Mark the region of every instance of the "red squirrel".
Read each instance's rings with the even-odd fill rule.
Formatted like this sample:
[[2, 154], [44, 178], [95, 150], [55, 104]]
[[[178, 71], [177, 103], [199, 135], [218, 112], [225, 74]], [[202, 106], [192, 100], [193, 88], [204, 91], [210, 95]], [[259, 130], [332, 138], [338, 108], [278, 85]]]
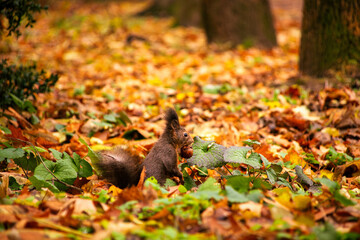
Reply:
[[116, 186], [120, 188], [125, 188], [138, 184], [143, 167], [145, 167], [145, 180], [153, 175], [160, 185], [164, 185], [167, 178], [176, 176], [183, 182], [183, 177], [177, 166], [177, 152], [183, 150], [181, 154], [183, 156], [188, 156], [192, 155], [191, 145], [193, 140], [188, 132], [182, 127], [180, 125], [178, 116], [176, 112], [173, 108], [168, 108], [165, 113], [166, 126], [161, 136], [152, 148], [144, 160], [128, 151], [119, 147], [108, 151], [99, 152], [100, 160], [97, 166], [103, 177]]

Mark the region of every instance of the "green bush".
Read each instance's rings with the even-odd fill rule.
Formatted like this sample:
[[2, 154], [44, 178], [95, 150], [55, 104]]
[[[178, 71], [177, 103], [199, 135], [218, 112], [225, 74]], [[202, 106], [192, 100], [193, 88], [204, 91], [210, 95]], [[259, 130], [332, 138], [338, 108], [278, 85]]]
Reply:
[[4, 110], [11, 106], [14, 106], [18, 105], [16, 101], [19, 98], [22, 102], [31, 96], [35, 98], [35, 94], [49, 92], [51, 87], [55, 85], [58, 80], [58, 74], [51, 74], [50, 77], [46, 77], [45, 71], [42, 69], [39, 73], [36, 69], [36, 65], [35, 63], [29, 66], [27, 66], [19, 65], [21, 66], [9, 65], [6, 60], [2, 60], [0, 64], [0, 109]]
[[25, 27], [31, 27], [35, 22], [35, 18], [34, 20], [33, 14], [42, 10], [47, 9], [47, 7], [42, 6], [35, 0], [2, 0], [0, 6], [0, 32], [4, 32], [5, 27], [2, 23], [4, 18], [6, 18], [8, 23], [6, 29], [8, 37], [13, 33], [17, 36], [22, 35], [18, 29], [23, 19], [26, 23]]

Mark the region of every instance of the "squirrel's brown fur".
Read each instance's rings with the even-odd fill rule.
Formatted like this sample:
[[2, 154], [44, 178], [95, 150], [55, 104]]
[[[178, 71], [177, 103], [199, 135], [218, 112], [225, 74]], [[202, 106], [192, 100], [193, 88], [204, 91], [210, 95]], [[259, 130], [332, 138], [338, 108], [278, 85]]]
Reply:
[[100, 152], [100, 162], [96, 165], [102, 173], [103, 177], [118, 187], [123, 188], [138, 184], [141, 172], [144, 166], [146, 170], [145, 175], [145, 179], [153, 176], [156, 178], [159, 184], [163, 185], [167, 179], [176, 176], [182, 181], [182, 175], [177, 166], [177, 150], [184, 146], [191, 145], [193, 140], [186, 130], [180, 126], [178, 116], [175, 110], [171, 108], [167, 109], [165, 114], [166, 126], [163, 133], [144, 160], [128, 151], [121, 148], [116, 148], [112, 150]]

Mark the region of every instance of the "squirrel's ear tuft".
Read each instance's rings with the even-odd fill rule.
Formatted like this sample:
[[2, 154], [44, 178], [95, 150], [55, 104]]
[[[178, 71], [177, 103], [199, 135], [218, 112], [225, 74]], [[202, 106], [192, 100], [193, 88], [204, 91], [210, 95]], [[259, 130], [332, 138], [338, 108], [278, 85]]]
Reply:
[[165, 113], [166, 127], [166, 128], [171, 129], [175, 129], [173, 130], [180, 128], [179, 120], [178, 116], [176, 112], [173, 108], [168, 108]]

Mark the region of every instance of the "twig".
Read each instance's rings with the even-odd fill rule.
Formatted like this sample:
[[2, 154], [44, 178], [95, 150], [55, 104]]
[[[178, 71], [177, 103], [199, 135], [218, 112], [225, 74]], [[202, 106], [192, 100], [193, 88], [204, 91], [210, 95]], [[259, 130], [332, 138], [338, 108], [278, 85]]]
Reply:
[[41, 156], [34, 145], [31, 142], [16, 138], [7, 136], [6, 138], [12, 139], [15, 140], [29, 144], [33, 147], [35, 151], [41, 162], [47, 171], [54, 177], [56, 181], [70, 188], [72, 188], [78, 190], [78, 191], [83, 192], [83, 190], [82, 189], [75, 186], [69, 184], [57, 178], [54, 174], [45, 164]]
[[29, 178], [27, 174], [27, 170], [26, 172], [25, 169], [21, 166], [20, 166], [24, 173], [27, 179]]
[[224, 165], [225, 169], [231, 174], [229, 175], [233, 175], [230, 170], [225, 166], [227, 165]]
[[198, 181], [201, 183], [203, 183], [201, 181], [194, 172], [191, 167], [189, 167], [192, 172], [192, 173], [195, 177], [197, 180]]

